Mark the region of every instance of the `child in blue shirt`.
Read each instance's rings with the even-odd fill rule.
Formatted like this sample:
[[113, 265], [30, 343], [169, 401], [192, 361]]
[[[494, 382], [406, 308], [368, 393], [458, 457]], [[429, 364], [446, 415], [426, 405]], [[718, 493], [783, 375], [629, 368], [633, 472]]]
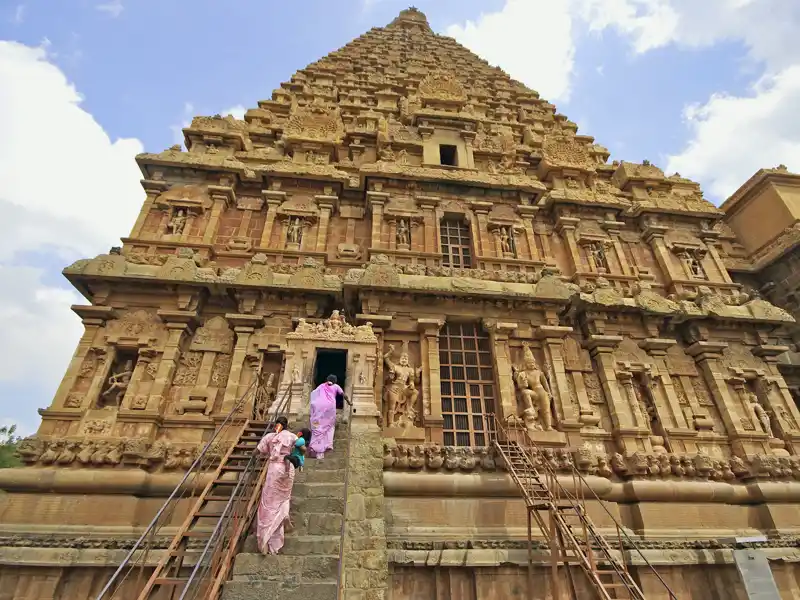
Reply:
[[290, 454], [285, 457], [294, 467], [294, 468], [302, 471], [304, 464], [304, 460], [307, 447], [311, 439], [311, 431], [305, 427], [299, 432], [298, 437]]

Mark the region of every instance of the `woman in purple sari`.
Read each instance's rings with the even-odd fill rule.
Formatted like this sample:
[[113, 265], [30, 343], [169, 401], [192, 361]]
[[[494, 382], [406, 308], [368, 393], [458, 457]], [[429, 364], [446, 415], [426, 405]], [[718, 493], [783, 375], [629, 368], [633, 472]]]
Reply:
[[257, 516], [257, 535], [259, 551], [264, 554], [275, 554], [284, 546], [284, 526], [290, 524], [289, 518], [290, 502], [295, 474], [295, 469], [285, 458], [292, 451], [298, 437], [287, 428], [287, 421], [285, 417], [279, 417], [276, 422], [274, 431], [264, 436], [257, 446], [255, 453], [266, 455], [269, 463], [266, 479], [261, 495]]
[[333, 441], [336, 418], [336, 398], [341, 395], [345, 401], [347, 399], [342, 389], [337, 383], [336, 375], [329, 375], [326, 381], [315, 389], [310, 395], [310, 425], [312, 433], [310, 448], [318, 459], [324, 458], [324, 453], [333, 449]]

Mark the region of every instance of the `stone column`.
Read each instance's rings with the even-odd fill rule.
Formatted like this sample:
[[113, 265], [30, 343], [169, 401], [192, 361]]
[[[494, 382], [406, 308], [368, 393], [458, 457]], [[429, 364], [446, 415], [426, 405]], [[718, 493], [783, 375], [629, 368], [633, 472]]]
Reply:
[[686, 279], [682, 276], [677, 278], [672, 266], [672, 259], [670, 251], [666, 246], [664, 237], [669, 229], [669, 227], [651, 224], [644, 229], [643, 239], [650, 245], [657, 262], [666, 280], [666, 284], [670, 284], [676, 279]]
[[423, 211], [424, 219], [424, 251], [427, 253], [437, 253], [441, 250], [438, 244], [438, 232], [439, 230], [435, 211], [436, 207], [440, 201], [438, 197], [424, 196], [417, 196], [416, 200], [420, 209]]
[[372, 213], [372, 220], [371, 241], [370, 250], [374, 251], [382, 249], [383, 246], [381, 237], [383, 222], [383, 212], [384, 206], [389, 197], [389, 193], [368, 191], [367, 194], [367, 199], [370, 205]]
[[720, 233], [712, 230], [705, 230], [700, 232], [700, 238], [706, 245], [708, 253], [718, 272], [722, 281], [726, 283], [733, 283], [725, 265], [714, 243], [718, 240]]
[[[488, 214], [491, 209], [491, 203], [485, 202], [472, 202], [470, 205], [477, 219], [477, 231], [475, 231], [476, 255], [480, 257], [491, 257], [490, 247], [493, 247], [489, 237], [488, 226]], [[495, 256], [502, 257], [502, 253], [499, 246], [499, 237], [497, 237], [495, 247]]]
[[168, 332], [168, 336], [157, 372], [150, 390], [150, 394], [146, 410], [163, 412], [166, 406], [164, 395], [171, 382], [180, 354], [180, 345], [184, 334], [191, 331], [197, 319], [197, 313], [193, 311], [175, 311], [159, 310], [158, 315], [165, 322]]
[[170, 185], [166, 182], [161, 180], [143, 180], [142, 185], [147, 195], [144, 203], [130, 234], [130, 238], [136, 239], [141, 236], [143, 227], [148, 216], [153, 207], [156, 197], [168, 189]]
[[[236, 334], [236, 341], [231, 360], [231, 365], [220, 414], [227, 415], [232, 409], [245, 390], [240, 387], [251, 336], [257, 327], [263, 326], [264, 318], [260, 316], [237, 314], [226, 314], [225, 317]], [[252, 406], [252, 398], [246, 405]], [[245, 413], [250, 414], [246, 408]]]
[[131, 410], [146, 410], [149, 401], [145, 398], [137, 399], [139, 388], [146, 368], [155, 357], [157, 353], [153, 348], [140, 348], [138, 352], [138, 357], [130, 381], [120, 404], [120, 409]]
[[613, 428], [625, 453], [632, 453], [638, 450], [634, 440], [626, 439], [625, 434], [641, 435], [642, 431], [638, 428], [631, 410], [629, 392], [625, 391], [618, 380], [614, 350], [623, 339], [621, 336], [601, 335], [590, 335], [586, 345], [594, 362], [603, 391], [604, 396], [608, 406]]
[[546, 365], [543, 366], [549, 371], [549, 379], [551, 383], [553, 399], [558, 409], [558, 413], [562, 415], [561, 425], [563, 429], [581, 428], [580, 415], [575, 413], [572, 403], [563, 353], [564, 338], [573, 332], [573, 327], [557, 326], [540, 326], [536, 331], [538, 339], [542, 339], [545, 356]]
[[438, 428], [439, 441], [441, 442], [441, 428], [443, 423], [441, 397], [440, 363], [439, 358], [439, 331], [444, 324], [444, 320], [425, 318], [417, 319], [417, 326], [420, 333], [421, 351], [423, 366], [422, 375], [423, 397], [423, 423], [426, 428]]
[[[114, 309], [108, 306], [76, 306], [71, 308], [81, 319], [85, 329], [61, 382], [55, 394], [51, 407], [59, 409], [65, 408], [64, 404], [70, 392], [73, 388], [79, 375], [81, 367], [88, 354], [92, 348], [99, 329], [104, 326], [105, 322], [116, 317]], [[87, 392], [80, 407], [74, 407], [75, 412], [80, 412], [88, 407], [90, 393]]]
[[211, 210], [211, 215], [203, 233], [203, 244], [212, 244], [216, 236], [220, 218], [225, 209], [235, 200], [235, 194], [233, 188], [229, 186], [225, 186], [209, 185], [208, 192], [213, 202]]
[[503, 422], [511, 416], [518, 416], [516, 395], [514, 386], [511, 360], [508, 341], [511, 334], [518, 328], [518, 324], [514, 322], [504, 322], [493, 319], [483, 319], [483, 327], [488, 331], [494, 356], [496, 377], [499, 384], [498, 394], [501, 408], [496, 417]]
[[367, 385], [354, 394], [348, 457], [348, 475], [345, 493], [345, 517], [342, 556], [341, 600], [352, 600], [383, 599], [387, 597], [389, 577], [385, 526], [383, 472], [383, 440], [378, 423], [379, 414], [369, 389]]
[[[529, 254], [528, 258], [533, 261], [539, 261], [543, 259], [540, 257], [536, 241], [533, 223], [534, 218], [539, 209], [538, 207], [528, 206], [523, 205], [518, 207], [518, 210], [522, 217], [523, 221], [523, 227], [529, 250]], [[518, 251], [518, 257], [522, 258], [519, 253]]]
[[625, 255], [620, 238], [620, 228], [626, 224], [613, 219], [602, 221], [601, 225], [608, 233], [623, 275], [632, 275], [632, 269]]
[[262, 190], [262, 195], [267, 203], [267, 211], [264, 228], [259, 245], [260, 248], [269, 248], [270, 246], [277, 210], [285, 199], [287, 193], [274, 190]]
[[572, 262], [574, 272], [586, 270], [582, 267], [580, 254], [575, 235], [576, 228], [580, 220], [574, 217], [562, 217], [557, 218], [556, 227], [556, 232], [560, 234], [564, 240]]
[[681, 430], [681, 433], [694, 432], [693, 424], [689, 423], [682, 409], [666, 364], [666, 354], [668, 349], [677, 343], [675, 339], [657, 338], [647, 338], [638, 344], [652, 357], [655, 370], [652, 375], [656, 384], [652, 389], [654, 407], [662, 424], [667, 432], [674, 428]]
[[329, 195], [316, 195], [315, 199], [320, 210], [320, 214], [317, 231], [316, 252], [327, 252], [327, 242], [330, 219], [332, 212], [338, 197]]

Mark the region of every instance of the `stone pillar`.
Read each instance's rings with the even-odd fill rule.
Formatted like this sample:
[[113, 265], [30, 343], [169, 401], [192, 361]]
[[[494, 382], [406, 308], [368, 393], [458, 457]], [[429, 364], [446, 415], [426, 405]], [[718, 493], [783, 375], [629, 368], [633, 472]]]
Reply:
[[[639, 450], [635, 442], [635, 436], [641, 437], [645, 431], [641, 428], [632, 411], [631, 406], [632, 374], [628, 372], [622, 372], [622, 380], [628, 379], [628, 386], [620, 383], [620, 374], [617, 370], [614, 350], [623, 339], [621, 336], [601, 335], [590, 335], [586, 345], [594, 362], [603, 391], [604, 397], [608, 406], [614, 432], [625, 454], [630, 454]], [[645, 430], [649, 436], [649, 429]], [[628, 438], [633, 435], [633, 439]]]
[[385, 526], [383, 472], [383, 440], [378, 423], [379, 414], [368, 385], [354, 393], [348, 457], [348, 474], [345, 495], [346, 504], [342, 556], [341, 600], [352, 600], [383, 599], [387, 597], [389, 577]]
[[600, 222], [601, 224], [608, 233], [623, 275], [632, 275], [632, 269], [625, 255], [620, 238], [620, 228], [624, 227], [625, 223], [611, 219]]
[[437, 253], [441, 250], [438, 244], [438, 226], [435, 209], [439, 202], [439, 198], [427, 196], [417, 196], [417, 201], [419, 208], [423, 211], [424, 219], [424, 251], [427, 253]]
[[267, 203], [267, 211], [264, 228], [259, 245], [262, 248], [269, 248], [270, 246], [277, 210], [286, 198], [286, 193], [274, 190], [262, 190], [262, 195]]
[[[489, 237], [488, 226], [488, 214], [491, 209], [491, 203], [483, 202], [472, 202], [471, 206], [476, 216], [477, 222], [477, 228], [475, 240], [476, 244], [476, 255], [482, 257], [491, 257], [490, 247], [493, 247]], [[499, 237], [496, 237], [495, 252], [495, 256], [502, 257], [502, 253], [499, 246]]]
[[670, 251], [666, 246], [664, 237], [669, 229], [669, 227], [652, 224], [645, 229], [643, 236], [644, 240], [650, 245], [657, 262], [668, 284], [672, 283], [675, 279], [683, 279], [686, 277], [677, 277], [672, 267], [672, 259]]
[[316, 252], [327, 252], [327, 241], [330, 219], [335, 203], [338, 199], [338, 196], [322, 195], [316, 195], [315, 199], [320, 210], [320, 214], [317, 231]]
[[161, 180], [143, 180], [142, 185], [147, 195], [144, 203], [130, 234], [130, 238], [136, 239], [141, 236], [143, 227], [148, 216], [153, 207], [156, 197], [168, 189], [170, 185], [166, 182]]
[[[517, 208], [522, 217], [523, 221], [523, 227], [529, 250], [529, 257], [524, 257], [534, 261], [539, 261], [543, 259], [540, 257], [536, 241], [533, 223], [534, 218], [539, 209], [538, 207], [528, 206], [521, 205]], [[523, 258], [520, 254], [518, 250], [518, 257]]]
[[223, 186], [209, 185], [208, 192], [213, 202], [211, 210], [211, 215], [203, 233], [203, 244], [212, 244], [216, 236], [218, 228], [220, 216], [229, 205], [231, 203], [235, 201], [235, 194], [233, 188], [228, 186]]
[[[99, 329], [104, 326], [105, 322], [116, 317], [114, 308], [106, 306], [80, 306], [76, 305], [71, 308], [81, 319], [85, 329], [81, 338], [54, 397], [51, 408], [73, 410], [72, 408], [67, 409], [64, 404], [70, 392], [73, 388], [79, 375], [81, 367], [88, 354], [92, 350], [93, 344]], [[90, 394], [88, 391], [80, 406], [73, 408], [77, 413], [88, 408]]]
[[146, 410], [163, 412], [166, 405], [164, 395], [171, 382], [180, 354], [180, 346], [183, 334], [191, 331], [198, 314], [194, 311], [175, 311], [159, 310], [158, 315], [165, 322], [168, 333], [168, 338], [165, 344], [161, 360], [152, 385]]
[[677, 343], [675, 339], [655, 338], [649, 338], [644, 340], [639, 344], [653, 359], [655, 369], [652, 375], [656, 385], [652, 386], [652, 391], [654, 408], [667, 434], [676, 429], [683, 434], [694, 432], [693, 424], [689, 423], [682, 409], [666, 364], [666, 354], [668, 349]]
[[256, 328], [262, 326], [264, 320], [262, 316], [258, 316], [238, 314], [226, 314], [225, 317], [236, 334], [236, 341], [231, 360], [231, 365], [220, 414], [226, 415], [230, 412], [244, 391], [241, 387], [242, 374], [244, 370], [250, 338]]
[[423, 400], [423, 423], [426, 428], [438, 428], [438, 434], [441, 439], [441, 428], [443, 423], [441, 397], [440, 363], [439, 358], [439, 331], [444, 324], [444, 320], [425, 318], [417, 319], [418, 329], [420, 333], [421, 355], [423, 366], [422, 374]]
[[564, 338], [573, 332], [573, 327], [557, 326], [541, 326], [536, 330], [538, 338], [542, 340], [545, 356], [545, 367], [549, 372], [549, 379], [551, 383], [553, 399], [562, 418], [561, 424], [563, 429], [576, 428], [581, 428], [580, 415], [575, 413], [571, 398], [563, 354]]
[[729, 284], [733, 282], [722, 259], [719, 254], [718, 250], [714, 244], [718, 239], [720, 235], [719, 231], [707, 230], [700, 231], [700, 238], [706, 245], [708, 253], [718, 272], [722, 281]]
[[500, 410], [496, 417], [503, 422], [511, 416], [517, 416], [517, 403], [512, 370], [512, 365], [508, 341], [511, 334], [518, 328], [518, 324], [514, 322], [504, 322], [493, 319], [483, 319], [483, 326], [488, 331], [494, 356], [496, 378], [499, 384], [498, 397], [500, 404]]
[[383, 223], [383, 212], [384, 206], [389, 197], [389, 193], [379, 192], [373, 192], [371, 191], [367, 193], [367, 198], [371, 208], [372, 214], [372, 224], [370, 249], [374, 251], [383, 248], [381, 236]]
[[576, 228], [580, 220], [574, 217], [562, 217], [557, 218], [556, 227], [556, 231], [561, 235], [564, 240], [571, 259], [574, 272], [586, 270], [582, 267], [580, 254], [575, 235]]
[[137, 360], [130, 381], [120, 404], [120, 408], [126, 410], [146, 410], [148, 403], [146, 398], [137, 398], [140, 385], [146, 368], [157, 354], [155, 350], [151, 348], [139, 348]]

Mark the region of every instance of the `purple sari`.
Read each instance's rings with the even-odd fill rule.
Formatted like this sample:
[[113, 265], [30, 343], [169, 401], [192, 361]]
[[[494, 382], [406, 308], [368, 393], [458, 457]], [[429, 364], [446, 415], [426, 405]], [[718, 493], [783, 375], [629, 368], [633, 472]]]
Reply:
[[321, 458], [326, 451], [332, 450], [336, 416], [336, 394], [343, 394], [342, 388], [337, 384], [330, 385], [326, 382], [317, 387], [310, 395], [310, 428], [312, 432], [312, 438], [310, 444], [310, 448], [316, 456]]

